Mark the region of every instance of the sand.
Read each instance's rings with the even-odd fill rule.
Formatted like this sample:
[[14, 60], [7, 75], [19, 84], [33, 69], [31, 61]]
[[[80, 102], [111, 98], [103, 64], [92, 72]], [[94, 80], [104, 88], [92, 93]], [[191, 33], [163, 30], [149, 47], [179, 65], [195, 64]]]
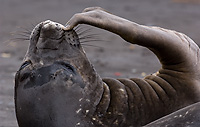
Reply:
[[[85, 7], [98, 6], [104, 8], [114, 14], [125, 18], [140, 24], [147, 25], [152, 25], [175, 30], [184, 33], [193, 39], [198, 44], [200, 44], [200, 4], [199, 0], [189, 1], [185, 0], [113, 0], [45, 0], [41, 1], [37, 0], [1, 0], [0, 3], [0, 127], [17, 127], [14, 106], [14, 75], [21, 64], [29, 43], [28, 41], [17, 40], [17, 38], [24, 37], [16, 34], [21, 34], [25, 31], [31, 31], [36, 24], [40, 22], [49, 19], [64, 24], [76, 13], [81, 12]], [[126, 42], [118, 36], [103, 30], [85, 25], [82, 25], [85, 29], [92, 28], [92, 31], [86, 34], [95, 33], [99, 35], [98, 39], [102, 41], [86, 43], [95, 46], [84, 46], [86, 52], [90, 60], [94, 65], [99, 74], [103, 77], [112, 77], [117, 78], [126, 77], [143, 77], [148, 74], [154, 73], [161, 67], [155, 55], [145, 48], [130, 44]]]

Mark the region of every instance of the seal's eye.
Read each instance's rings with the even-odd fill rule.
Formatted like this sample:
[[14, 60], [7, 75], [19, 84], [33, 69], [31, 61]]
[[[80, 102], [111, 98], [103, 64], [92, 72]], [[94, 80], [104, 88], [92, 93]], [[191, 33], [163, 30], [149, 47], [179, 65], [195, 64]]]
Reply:
[[31, 64], [31, 61], [25, 61], [21, 66], [19, 70], [22, 70], [23, 69], [30, 64]]
[[30, 73], [25, 73], [25, 75], [24, 73], [20, 79], [20, 82], [24, 81], [26, 79], [30, 76]]
[[64, 62], [60, 62], [60, 63], [65, 69], [69, 70], [74, 73], [75, 71], [73, 67], [74, 66], [72, 66], [69, 64]]

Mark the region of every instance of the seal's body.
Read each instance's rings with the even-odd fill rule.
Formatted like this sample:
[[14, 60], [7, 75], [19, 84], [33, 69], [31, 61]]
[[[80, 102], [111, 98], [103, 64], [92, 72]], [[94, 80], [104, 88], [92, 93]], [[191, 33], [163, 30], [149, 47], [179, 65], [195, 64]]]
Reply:
[[[81, 13], [76, 15], [68, 22], [67, 28], [60, 24], [49, 21], [42, 22], [36, 26], [32, 33], [30, 40], [30, 45], [24, 60], [24, 63], [16, 74], [15, 95], [16, 113], [18, 122], [20, 127], [43, 126], [53, 127], [80, 126], [84, 127], [93, 126], [97, 127], [101, 126], [105, 127], [128, 126], [141, 126], [160, 118], [179, 109], [194, 103], [200, 101], [199, 54], [199, 48], [190, 38], [183, 34], [177, 32], [156, 27], [152, 27], [142, 26], [116, 16], [106, 12], [102, 9], [96, 8], [90, 8]], [[156, 73], [148, 76], [143, 79], [132, 78], [130, 79], [117, 79], [107, 78], [101, 79], [88, 60], [80, 44], [77, 34], [71, 28], [80, 23], [84, 23], [99, 27], [108, 30], [117, 34], [129, 42], [143, 46], [148, 48], [156, 54], [162, 64], [162, 68]]]
[[164, 126], [171, 127], [199, 127], [200, 125], [200, 121], [199, 123], [200, 117], [200, 102], [193, 104], [177, 111], [172, 113], [171, 114], [166, 116], [151, 123], [145, 126], [146, 127], [166, 127]]
[[[97, 78], [93, 78], [97, 75], [90, 64], [83, 51], [80, 45], [77, 35], [74, 31], [63, 31], [63, 25], [50, 21], [46, 21], [37, 25], [34, 29], [31, 35], [30, 40], [30, 45], [26, 55], [24, 59], [24, 62], [19, 70], [16, 75], [15, 88], [15, 95], [16, 113], [18, 122], [20, 127], [64, 127], [68, 126], [71, 127], [76, 125], [80, 123], [82, 117], [79, 117], [79, 113], [82, 108], [83, 104], [81, 101], [86, 95], [84, 93], [90, 90], [86, 90], [89, 84], [93, 84], [95, 88], [95, 83], [102, 84], [98, 82]], [[96, 98], [100, 98], [98, 94], [93, 96], [94, 98], [89, 101], [93, 102]], [[97, 87], [101, 93], [103, 89], [101, 87]]]

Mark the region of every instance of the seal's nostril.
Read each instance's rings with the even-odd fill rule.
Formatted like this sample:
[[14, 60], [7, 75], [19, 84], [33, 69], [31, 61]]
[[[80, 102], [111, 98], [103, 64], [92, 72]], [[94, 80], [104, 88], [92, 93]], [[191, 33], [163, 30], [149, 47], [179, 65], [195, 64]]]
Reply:
[[52, 21], [49, 20], [47, 20], [43, 22], [44, 25], [50, 23]]

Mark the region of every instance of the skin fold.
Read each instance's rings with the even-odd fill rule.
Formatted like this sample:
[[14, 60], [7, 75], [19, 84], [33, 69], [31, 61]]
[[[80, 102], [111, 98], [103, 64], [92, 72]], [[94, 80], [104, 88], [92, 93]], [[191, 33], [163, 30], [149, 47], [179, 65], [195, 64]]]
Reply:
[[[114, 79], [103, 79], [103, 81], [107, 83], [108, 86], [115, 87], [114, 84], [121, 84], [116, 82], [119, 81], [126, 86], [121, 89], [125, 90], [128, 97], [129, 110], [133, 113], [127, 113], [129, 117], [133, 118], [132, 121], [138, 122], [138, 125], [145, 124], [162, 116], [170, 113], [176, 110], [191, 104], [199, 101], [200, 94], [199, 93], [200, 89], [199, 82], [200, 81], [199, 74], [200, 74], [199, 67], [199, 48], [194, 41], [184, 34], [174, 31], [165, 29], [158, 27], [153, 27], [141, 25], [122, 18], [114, 15], [99, 7], [91, 7], [86, 9], [81, 13], [77, 13], [67, 22], [66, 27], [66, 31], [71, 29], [79, 24], [86, 24], [90, 25], [107, 30], [118, 35], [125, 40], [131, 44], [135, 44], [146, 47], [150, 50], [157, 56], [159, 60], [163, 67], [156, 73], [148, 76], [143, 79], [118, 79], [117, 81]], [[118, 88], [114, 88], [115, 90]]]
[[[75, 126], [80, 127], [133, 127], [142, 126], [189, 105], [200, 101], [199, 55], [199, 48], [194, 41], [182, 33], [157, 27], [151, 27], [138, 24], [114, 15], [99, 7], [92, 7], [86, 8], [83, 12], [75, 14], [67, 23], [66, 26], [50, 21], [46, 21], [42, 22], [35, 27], [30, 37], [30, 44], [22, 65], [16, 74], [15, 79], [15, 104], [17, 120], [20, 127], [71, 127]], [[76, 33], [73, 28], [79, 24], [86, 24], [107, 30], [118, 35], [129, 43], [139, 45], [147, 48], [153, 52], [158, 58], [162, 66], [160, 70], [154, 74], [146, 76], [144, 79], [132, 78], [115, 79], [111, 78], [101, 78], [97, 73], [87, 58]]]

